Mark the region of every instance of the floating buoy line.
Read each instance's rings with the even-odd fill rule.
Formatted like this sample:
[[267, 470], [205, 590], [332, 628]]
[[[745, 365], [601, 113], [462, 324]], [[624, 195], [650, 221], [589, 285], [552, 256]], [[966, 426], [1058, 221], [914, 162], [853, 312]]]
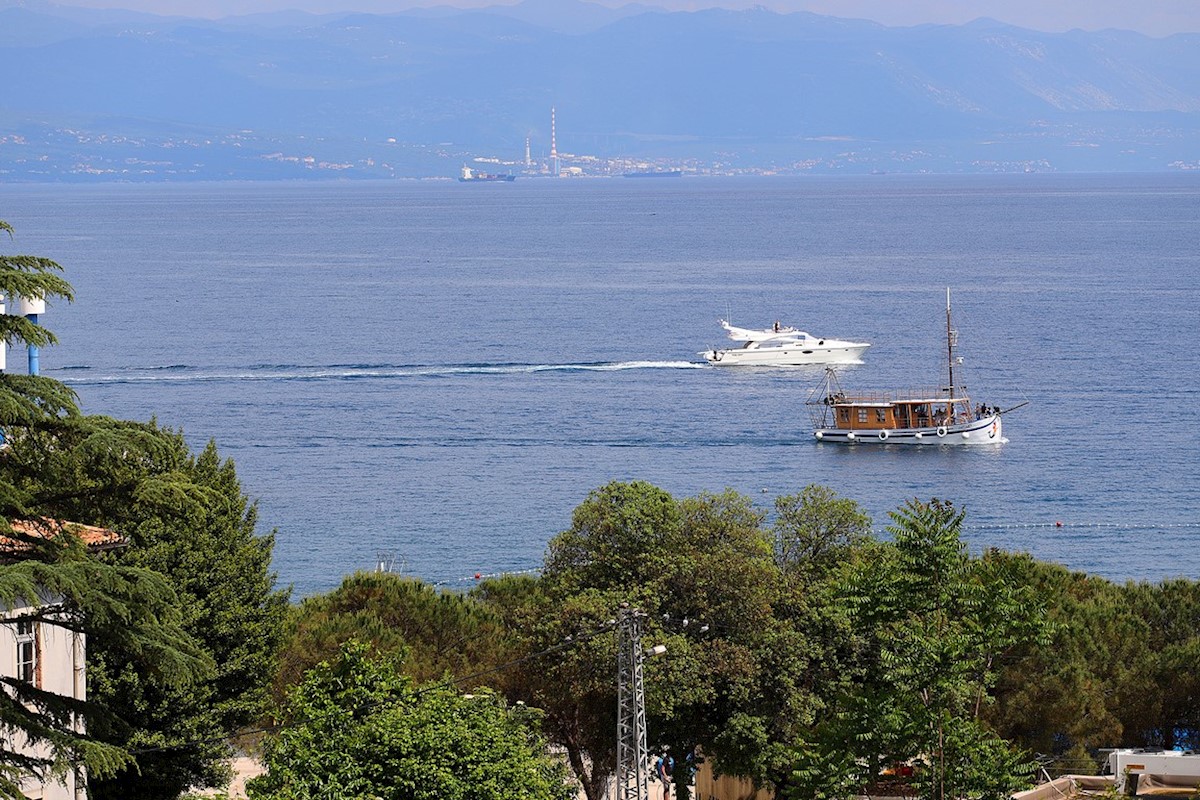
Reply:
[[1061, 529], [1072, 528], [1134, 530], [1200, 529], [1200, 522], [1158, 523], [1093, 522], [1081, 522], [1055, 521], [1039, 523], [996, 523], [969, 525], [963, 525], [962, 530], [1000, 530], [1023, 529]]
[[447, 586], [477, 582], [482, 580], [510, 576], [541, 574], [542, 568], [532, 568], [530, 569], [492, 572], [488, 573], [476, 572], [471, 576], [444, 580], [433, 582], [431, 586]]

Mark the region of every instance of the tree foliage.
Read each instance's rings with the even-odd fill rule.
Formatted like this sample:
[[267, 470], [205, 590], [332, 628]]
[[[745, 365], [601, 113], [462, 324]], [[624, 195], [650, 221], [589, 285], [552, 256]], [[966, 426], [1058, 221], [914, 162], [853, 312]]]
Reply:
[[809, 743], [799, 749], [792, 796], [808, 797], [820, 794], [818, 768], [837, 762], [840, 787], [847, 790], [872, 784], [894, 765], [914, 766], [914, 785], [923, 798], [1004, 798], [1024, 783], [1028, 768], [1018, 751], [982, 723], [981, 712], [990, 703], [1001, 660], [1021, 645], [1041, 640], [1045, 631], [1044, 614], [1035, 594], [1000, 562], [969, 557], [959, 535], [964, 513], [936, 500], [928, 504], [912, 501], [893, 514], [892, 543], [850, 571], [842, 591], [861, 650], [857, 675], [826, 722], [816, 728]]
[[[25, 620], [119, 643], [129, 659], [129, 667], [171, 686], [192, 687], [206, 665], [204, 654], [182, 627], [177, 597], [165, 579], [147, 570], [98, 564], [76, 540], [51, 561], [45, 555], [0, 566], [0, 605], [8, 609], [19, 608], [34, 599], [49, 600], [25, 615], [9, 615], [3, 623], [9, 627]], [[133, 763], [127, 750], [97, 738], [94, 731], [113, 718], [113, 710], [94, 698], [81, 702], [41, 689], [16, 677], [0, 677], [0, 724], [7, 730], [0, 743], [0, 796], [18, 796], [16, 786], [24, 776], [51, 780], [81, 766], [94, 776], [111, 776]], [[14, 745], [18, 737], [43, 749], [45, 756]]]
[[[819, 614], [789, 612], [812, 610], [801, 587], [789, 590], [776, 557], [781, 537], [809, 537], [820, 558], [792, 547], [789, 564], [813, 585], [861, 543], [862, 514], [829, 493], [810, 489], [804, 497], [780, 498], [781, 520], [768, 532], [764, 516], [748, 498], [731, 491], [679, 500], [646, 482], [614, 483], [594, 490], [574, 512], [571, 527], [550, 541], [542, 578], [484, 583], [476, 594], [504, 617], [528, 654], [573, 637], [578, 644], [549, 663], [511, 677], [506, 690], [545, 710], [550, 740], [563, 747], [589, 798], [598, 798], [615, 768], [616, 657], [612, 636], [580, 637], [604, 625], [625, 601], [647, 613], [646, 643], [665, 644], [668, 656], [648, 663], [645, 673], [650, 748], [672, 754], [679, 764], [699, 748], [721, 769], [765, 781], [782, 778], [790, 761], [789, 744], [812, 720], [822, 704], [814, 676], [836, 666], [838, 640], [821, 638], [837, 624]], [[676, 773], [677, 797], [687, 798], [687, 769]], [[830, 508], [844, 515], [825, 519]]]
[[262, 676], [270, 674], [287, 606], [287, 593], [276, 590], [270, 564], [273, 538], [255, 535], [257, 511], [243, 493], [232, 462], [221, 461], [213, 444], [193, 456], [181, 434], [156, 425], [92, 416], [75, 416], [54, 427], [28, 431], [13, 441], [5, 463], [12, 481], [41, 513], [122, 530], [131, 546], [105, 555], [108, 564], [143, 567], [167, 578], [179, 599], [184, 628], [199, 642], [213, 668], [203, 681], [183, 689], [136, 670], [121, 642], [100, 635], [89, 642], [89, 691], [94, 699], [118, 712], [105, 724], [94, 726], [94, 733], [108, 741], [143, 752], [135, 769], [92, 781], [93, 797], [172, 798], [190, 786], [224, 785], [228, 778], [228, 747], [222, 739], [266, 712], [267, 687]]
[[226, 761], [231, 751], [222, 738], [263, 717], [267, 710], [269, 682], [287, 608], [287, 593], [276, 588], [270, 565], [274, 537], [256, 535], [257, 511], [243, 493], [232, 462], [220, 459], [212, 442], [197, 455], [190, 454], [180, 434], [160, 430], [151, 422], [141, 432], [150, 432], [157, 461], [145, 460], [123, 475], [127, 463], [111, 464], [107, 474], [119, 477], [107, 480], [103, 469], [86, 472], [84, 483], [128, 481], [127, 499], [108, 508], [112, 524], [128, 532], [133, 546], [110, 556], [114, 561], [147, 567], [167, 576], [181, 598], [186, 628], [199, 640], [216, 667], [207, 680], [185, 693], [129, 672], [120, 649], [98, 641], [89, 674], [93, 691], [120, 712], [121, 723], [106, 731], [113, 739], [147, 751], [139, 757], [140, 771], [126, 771], [110, 781], [93, 782], [94, 798], [172, 798], [190, 786], [222, 786], [228, 779]]
[[[57, 382], [42, 377], [4, 374], [0, 376], [0, 427], [6, 444], [0, 452], [0, 534], [9, 542], [0, 569], [0, 602], [8, 611], [31, 604], [37, 610], [24, 617], [9, 616], [4, 623], [11, 626], [23, 618], [88, 636], [89, 643], [107, 641], [123, 652], [128, 670], [183, 692], [195, 685], [212, 663], [187, 628], [174, 587], [160, 573], [135, 565], [100, 562], [67, 530], [56, 536], [42, 537], [12, 530], [9, 521], [64, 517], [50, 497], [64, 492], [53, 470], [39, 474], [39, 467], [57, 456], [48, 445], [58, 431], [75, 429], [82, 421], [73, 392]], [[115, 718], [113, 709], [93, 695], [84, 703], [42, 690], [17, 678], [4, 678], [5, 691], [0, 692], [0, 723], [7, 729], [0, 745], [0, 793], [16, 797], [19, 780], [29, 777], [52, 779], [82, 765], [94, 777], [109, 777], [134, 762], [128, 749], [95, 734]], [[49, 259], [27, 256], [0, 256], [0, 293], [6, 296], [71, 299], [71, 287], [57, 274], [61, 268]], [[52, 333], [24, 318], [5, 313], [0, 316], [0, 337], [10, 343], [50, 344], [55, 341]], [[15, 744], [21, 740], [41, 748], [38, 753]], [[98, 522], [91, 514], [72, 518], [79, 522]], [[0, 221], [0, 230], [12, 234], [11, 227]]]
[[[1200, 671], [1195, 668], [1200, 662], [1200, 581], [1173, 578], [1157, 584], [1128, 584], [1123, 588], [1134, 611], [1145, 624], [1144, 637], [1151, 654], [1148, 665], [1149, 694], [1142, 695], [1143, 701], [1133, 706], [1125, 724], [1140, 745], [1166, 748], [1200, 749]], [[1149, 697], [1155, 698], [1157, 702], [1144, 702]]]
[[[589, 798], [601, 798], [616, 766], [616, 744], [615, 643], [611, 633], [592, 635], [606, 627], [619, 601], [617, 592], [588, 589], [563, 595], [548, 590], [544, 582], [523, 575], [485, 581], [472, 593], [503, 618], [508, 628], [505, 649], [508, 661], [520, 663], [520, 667], [497, 673], [492, 682], [513, 701], [521, 701], [544, 712], [544, 729], [551, 743], [564, 749], [574, 775]], [[550, 658], [537, 655], [570, 641], [571, 646], [556, 650]]]
[[826, 487], [810, 485], [799, 494], [780, 497], [775, 500], [775, 519], [771, 533], [776, 561], [783, 575], [791, 581], [806, 584], [827, 576], [842, 562], [850, 558], [871, 541], [870, 530], [871, 520], [854, 501], [836, 496], [834, 492]]
[[276, 676], [275, 697], [281, 701], [288, 688], [298, 683], [305, 672], [318, 663], [334, 658], [344, 643], [352, 639], [368, 644], [374, 652], [403, 656], [403, 672], [420, 683], [447, 675], [461, 676], [490, 667], [501, 650], [497, 640], [503, 633], [498, 618], [483, 605], [465, 595], [440, 591], [420, 581], [385, 572], [361, 572], [346, 578], [340, 587], [328, 593], [307, 598], [291, 612]]
[[[163, 631], [189, 643], [195, 662], [208, 665], [202, 679], [183, 683], [169, 670], [148, 670], [143, 645], [114, 625], [88, 630], [88, 673], [90, 702], [111, 712], [90, 722], [90, 735], [126, 752], [140, 751], [135, 765], [121, 771], [91, 770], [91, 789], [93, 797], [172, 798], [191, 785], [221, 785], [227, 777], [225, 736], [265, 712], [266, 686], [287, 605], [287, 593], [276, 590], [269, 566], [274, 539], [255, 535], [257, 510], [243, 493], [232, 462], [221, 460], [212, 444], [193, 456], [181, 434], [156, 425], [80, 414], [73, 392], [59, 383], [42, 377], [0, 374], [0, 426], [9, 445], [0, 453], [0, 499], [6, 519], [44, 516], [103, 526], [121, 532], [130, 546], [80, 562], [98, 574], [91, 581], [97, 592], [106, 585], [103, 574], [134, 575], [160, 598], [146, 609], [174, 606]], [[11, 256], [0, 269], [0, 291], [70, 299], [70, 289], [56, 273], [59, 267], [44, 259]], [[29, 320], [0, 316], [0, 334], [37, 343], [53, 342], [50, 332], [30, 334]]]
[[1200, 680], [1191, 664], [1200, 650], [1200, 582], [1178, 579], [1154, 583], [1118, 584], [1024, 556], [996, 553], [989, 556], [1012, 563], [1010, 568], [1038, 592], [1054, 625], [1048, 642], [1020, 647], [1003, 670], [997, 688], [998, 702], [985, 713], [997, 731], [1031, 749], [1058, 757], [1061, 771], [1088, 772], [1095, 768], [1094, 752], [1100, 747], [1194, 747], [1200, 724]]
[[264, 760], [269, 772], [249, 783], [249, 796], [254, 800], [323, 800], [334, 797], [350, 800], [566, 800], [571, 796], [562, 764], [547, 753], [545, 743], [536, 730], [536, 714], [524, 708], [509, 708], [500, 696], [483, 689], [464, 695], [449, 682], [416, 688], [395, 660], [384, 656], [370, 659], [368, 646], [351, 642], [331, 661], [318, 664], [291, 693], [281, 718], [282, 729], [266, 742]]
[[[882, 792], [896, 767], [916, 767], [906, 786], [931, 799], [1000, 797], [1028, 779], [1026, 749], [1060, 753], [1067, 747], [1181, 743], [1195, 725], [1197, 682], [1187, 665], [1200, 648], [1200, 597], [1193, 581], [1123, 587], [999, 550], [972, 557], [959, 537], [964, 514], [947, 502], [911, 502], [892, 515], [891, 541], [876, 541], [869, 533], [870, 521], [855, 503], [816, 485], [777, 499], [770, 515], [734, 491], [678, 499], [652, 484], [615, 482], [592, 491], [573, 514], [571, 527], [551, 540], [541, 577], [511, 576], [482, 582], [467, 598], [443, 595], [422, 584], [390, 576], [355, 576], [334, 593], [305, 602], [294, 624], [295, 640], [284, 659], [304, 668], [356, 635], [379, 651], [410, 654], [409, 673], [421, 676], [508, 664], [485, 679], [509, 698], [542, 709], [548, 740], [562, 748], [587, 796], [600, 798], [616, 767], [616, 646], [610, 623], [623, 602], [647, 612], [645, 644], [666, 644], [667, 656], [645, 663], [649, 746], [681, 760], [698, 751], [718, 769], [773, 786], [783, 796], [839, 799], [872, 787]], [[677, 798], [687, 798], [686, 770], [677, 771]]]

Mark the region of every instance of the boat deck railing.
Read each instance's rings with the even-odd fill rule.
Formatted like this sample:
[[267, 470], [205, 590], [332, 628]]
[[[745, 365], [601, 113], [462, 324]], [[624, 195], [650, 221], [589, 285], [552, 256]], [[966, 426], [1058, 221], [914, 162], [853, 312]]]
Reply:
[[[866, 392], [859, 391], [852, 394], [845, 393], [835, 396], [838, 403], [876, 403], [874, 404], [901, 402], [933, 402], [944, 403], [948, 401], [947, 391], [943, 388], [921, 388], [892, 391]], [[969, 402], [969, 398], [962, 394], [955, 396], [955, 402]]]

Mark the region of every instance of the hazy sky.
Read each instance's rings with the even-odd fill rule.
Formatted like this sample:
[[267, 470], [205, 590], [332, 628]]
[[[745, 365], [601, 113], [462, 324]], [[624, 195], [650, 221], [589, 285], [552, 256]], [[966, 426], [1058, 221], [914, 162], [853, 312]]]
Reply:
[[[1200, 0], [639, 0], [646, 5], [657, 5], [676, 10], [692, 10], [716, 6], [739, 9], [757, 4], [781, 12], [805, 10], [833, 16], [870, 19], [889, 25], [912, 25], [930, 22], [960, 24], [984, 16], [1024, 27], [1048, 31], [1113, 28], [1134, 30], [1157, 37], [1180, 32], [1200, 32]], [[448, 5], [474, 7], [498, 4], [496, 0], [279, 0], [59, 0], [64, 5], [104, 8], [124, 8], [162, 14], [210, 17], [294, 9], [318, 13], [342, 11], [393, 12], [416, 6]], [[603, 5], [620, 6], [626, 0], [600, 0]]]

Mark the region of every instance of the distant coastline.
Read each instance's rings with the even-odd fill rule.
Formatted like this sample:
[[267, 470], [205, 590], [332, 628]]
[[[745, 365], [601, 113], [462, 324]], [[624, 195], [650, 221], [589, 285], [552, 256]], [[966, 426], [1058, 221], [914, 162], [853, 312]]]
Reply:
[[[560, 175], [590, 177], [681, 171], [685, 175], [932, 174], [1200, 171], [1200, 90], [1194, 80], [1200, 33], [1179, 33], [1161, 40], [1119, 30], [1055, 33], [1026, 29], [990, 20], [930, 27], [889, 27], [817, 14], [715, 9], [665, 14], [563, 1], [551, 21], [523, 4], [439, 13], [358, 14], [352, 24], [300, 24], [293, 15], [252, 15], [205, 21], [200, 38], [193, 19], [44, 4], [2, 9], [0, 56], [6, 56], [5, 113], [0, 122], [0, 181], [10, 182], [84, 182], [443, 179], [465, 164], [524, 177]], [[673, 66], [661, 87], [645, 85], [660, 63]], [[514, 25], [532, 35], [515, 37], [482, 33]], [[410, 51], [424, 67], [411, 69]], [[563, 74], [589, 77], [564, 83]]]

